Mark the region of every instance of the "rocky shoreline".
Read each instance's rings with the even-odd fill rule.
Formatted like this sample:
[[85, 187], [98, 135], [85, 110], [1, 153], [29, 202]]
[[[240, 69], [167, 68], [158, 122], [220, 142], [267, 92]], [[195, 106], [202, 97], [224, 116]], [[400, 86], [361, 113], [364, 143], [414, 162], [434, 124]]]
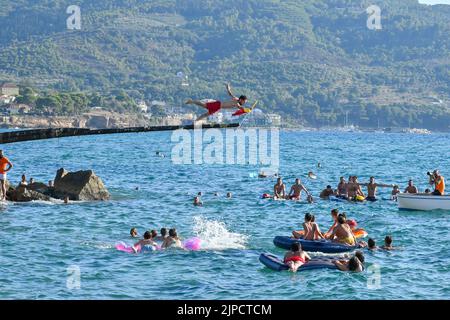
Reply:
[[6, 200], [17, 202], [26, 202], [39, 200], [44, 201], [61, 200], [84, 201], [102, 201], [110, 199], [110, 195], [102, 181], [92, 170], [88, 170], [73, 172], [69, 172], [62, 168], [57, 171], [57, 172], [52, 186], [38, 182], [26, 185], [20, 184], [16, 187], [12, 187], [10, 183], [7, 184]]

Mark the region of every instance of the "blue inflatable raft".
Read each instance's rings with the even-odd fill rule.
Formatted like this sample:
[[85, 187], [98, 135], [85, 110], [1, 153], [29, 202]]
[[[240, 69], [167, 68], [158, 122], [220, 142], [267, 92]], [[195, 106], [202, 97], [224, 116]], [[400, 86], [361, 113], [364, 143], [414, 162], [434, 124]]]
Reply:
[[302, 247], [302, 250], [311, 252], [334, 253], [339, 253], [346, 252], [358, 249], [358, 246], [351, 246], [334, 242], [327, 240], [310, 240], [296, 239], [286, 236], [276, 236], [273, 241], [274, 245], [278, 247], [286, 250], [290, 250], [293, 243], [296, 242], [300, 243]]
[[[338, 269], [332, 262], [333, 258], [327, 257], [314, 257], [299, 268], [296, 272], [317, 269]], [[282, 271], [290, 269], [283, 261], [276, 256], [268, 253], [262, 253], [259, 258], [260, 262], [270, 269], [277, 271]]]

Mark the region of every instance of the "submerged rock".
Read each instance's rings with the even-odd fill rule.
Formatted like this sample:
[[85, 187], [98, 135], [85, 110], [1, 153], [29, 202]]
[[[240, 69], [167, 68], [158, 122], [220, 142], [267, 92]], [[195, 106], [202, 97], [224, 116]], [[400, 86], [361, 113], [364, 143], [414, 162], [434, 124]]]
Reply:
[[62, 168], [57, 171], [57, 173], [54, 182], [54, 196], [61, 199], [68, 196], [70, 200], [85, 200], [89, 201], [96, 200], [108, 200], [110, 197], [109, 193], [102, 181], [92, 170], [79, 171], [75, 172], [69, 172]]

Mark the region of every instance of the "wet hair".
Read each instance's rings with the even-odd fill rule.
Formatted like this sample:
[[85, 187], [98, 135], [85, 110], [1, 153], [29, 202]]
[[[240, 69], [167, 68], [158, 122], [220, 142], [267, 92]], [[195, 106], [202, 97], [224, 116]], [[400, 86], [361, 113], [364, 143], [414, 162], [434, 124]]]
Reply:
[[425, 191], [425, 193], [430, 193], [431, 192], [430, 189], [427, 188]]
[[296, 252], [296, 251], [300, 251], [302, 248], [300, 243], [298, 242], [293, 242], [291, 246], [291, 251]]
[[177, 232], [175, 228], [173, 228], [169, 230], [169, 236], [172, 237], [177, 237]]
[[354, 256], [349, 260], [348, 265], [349, 271], [356, 271], [358, 268], [360, 264], [360, 263], [359, 259], [355, 256]]
[[306, 213], [305, 216], [305, 221], [310, 222], [311, 222], [313, 215], [312, 217], [311, 213]]
[[338, 216], [339, 212], [339, 210], [337, 209], [333, 209], [332, 208], [331, 213], [333, 216]]
[[151, 232], [152, 238], [157, 237], [158, 234], [157, 234], [156, 230], [151, 230]]
[[244, 95], [242, 95], [238, 98], [241, 100], [247, 100], [247, 97]]
[[165, 228], [161, 228], [160, 233], [162, 237], [163, 235], [163, 237], [167, 235], [167, 229]]
[[345, 215], [344, 217], [342, 214], [339, 214], [337, 220], [339, 224], [344, 224], [346, 221]]
[[390, 245], [391, 245], [393, 240], [391, 236], [389, 235], [385, 237], [385, 244]]
[[358, 250], [358, 251], [355, 252], [355, 257], [357, 257], [359, 261], [363, 264], [364, 264], [365, 260], [363, 253], [363, 252]]
[[311, 222], [315, 222], [315, 215], [312, 215], [311, 220]]
[[326, 188], [328, 189], [333, 188], [329, 185], [328, 184]]
[[136, 228], [132, 228], [130, 231], [130, 235], [134, 235], [133, 234], [135, 231], [137, 234], [137, 229]]
[[144, 234], [144, 239], [146, 239], [147, 240], [152, 238], [152, 235], [150, 231], [146, 231]]
[[377, 245], [376, 244], [374, 239], [370, 238], [369, 240], [368, 238], [368, 246], [369, 248], [373, 248]]

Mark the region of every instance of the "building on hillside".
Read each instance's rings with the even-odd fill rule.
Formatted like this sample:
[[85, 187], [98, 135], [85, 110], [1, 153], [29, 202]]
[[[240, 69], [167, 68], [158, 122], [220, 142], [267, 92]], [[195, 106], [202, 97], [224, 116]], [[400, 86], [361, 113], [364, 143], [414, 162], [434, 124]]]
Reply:
[[10, 83], [2, 83], [4, 84], [0, 85], [0, 95], [14, 96], [18, 96], [19, 94], [19, 87], [14, 84]]
[[145, 101], [141, 100], [138, 104], [138, 106], [139, 110], [143, 113], [147, 113], [148, 111], [148, 106]]
[[4, 105], [9, 104], [15, 101], [15, 97], [14, 96], [2, 95], [0, 97], [0, 106]]
[[10, 104], [6, 106], [5, 106], [3, 110], [4, 115], [5, 114], [14, 115], [23, 114], [27, 114], [31, 111], [31, 107], [29, 105], [23, 104]]

